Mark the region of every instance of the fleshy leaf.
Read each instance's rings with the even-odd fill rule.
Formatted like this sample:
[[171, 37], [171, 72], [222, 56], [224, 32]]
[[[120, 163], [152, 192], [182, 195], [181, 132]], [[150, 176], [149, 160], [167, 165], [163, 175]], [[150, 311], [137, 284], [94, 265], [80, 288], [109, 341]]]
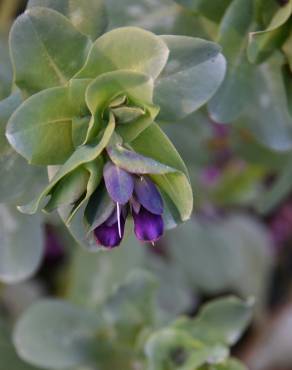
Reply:
[[126, 107], [119, 107], [112, 110], [113, 113], [116, 119], [117, 123], [124, 124], [126, 124], [131, 122], [135, 120], [139, 117], [144, 115], [146, 113], [145, 112], [142, 108], [136, 107], [130, 107], [124, 106]]
[[181, 119], [199, 108], [209, 100], [214, 94], [222, 82], [224, 78], [226, 67], [226, 63], [224, 58], [220, 52], [220, 48], [217, 44], [199, 39], [183, 36], [162, 36], [162, 38], [168, 46], [170, 50], [169, 60], [165, 69], [157, 81], [155, 86], [154, 95], [154, 102], [160, 106], [161, 110], [159, 119], [171, 121]]
[[6, 283], [16, 283], [31, 277], [39, 267], [43, 256], [44, 243], [40, 217], [38, 215], [31, 217], [20, 214], [14, 207], [1, 204], [0, 207], [0, 280]]
[[93, 40], [100, 36], [105, 30], [107, 26], [107, 17], [106, 12], [105, 5], [103, 0], [87, 0], [86, 2], [78, 0], [33, 0], [29, 0], [27, 8], [38, 7], [45, 7], [53, 9], [61, 13], [65, 16], [68, 17], [71, 22], [78, 30], [84, 34], [89, 36]]
[[9, 145], [5, 136], [6, 126], [9, 119], [13, 113], [20, 105], [22, 101], [19, 91], [15, 92], [5, 99], [0, 101], [0, 155], [2, 155], [2, 153], [6, 151]]
[[15, 328], [13, 338], [16, 349], [20, 357], [26, 361], [36, 366], [48, 368], [65, 368], [74, 367], [85, 362], [92, 360], [92, 354], [89, 347], [94, 345], [96, 339], [95, 336], [100, 324], [96, 315], [92, 313], [64, 301], [58, 300], [43, 300], [29, 307], [20, 318]]
[[118, 167], [114, 164], [112, 162], [108, 162], [104, 168], [103, 174], [106, 188], [113, 201], [122, 205], [127, 203], [131, 197], [133, 192], [134, 186], [134, 179], [132, 175], [128, 172]]
[[116, 133], [120, 136], [121, 136], [123, 140], [125, 143], [129, 143], [139, 136], [148, 126], [152, 124], [157, 115], [159, 111], [159, 110], [158, 106], [149, 106], [148, 104], [147, 109], [147, 113], [136, 120], [127, 125], [118, 125], [116, 129]]
[[165, 193], [161, 191], [163, 200], [163, 215], [164, 226], [167, 231], [176, 227], [181, 223], [181, 219], [180, 214], [177, 208], [173, 202], [166, 193]]
[[13, 114], [10, 119], [7, 126], [6, 135], [10, 143], [17, 152], [26, 158], [29, 162], [34, 164], [51, 165], [63, 163], [73, 153], [72, 133], [72, 118], [76, 112], [70, 99], [70, 89], [67, 87], [58, 87], [46, 90], [35, 95], [26, 100]]
[[169, 51], [162, 39], [150, 32], [136, 27], [122, 27], [108, 32], [99, 38], [93, 45], [85, 65], [77, 75], [78, 78], [94, 78], [103, 73], [121, 69], [143, 73], [155, 79], [160, 74], [166, 63]]
[[264, 61], [276, 48], [281, 46], [289, 34], [290, 30], [290, 25], [286, 24], [291, 15], [292, 11], [292, 1], [288, 0], [288, 2], [282, 6], [281, 5], [274, 15], [271, 21], [266, 30], [262, 31], [254, 32], [250, 33], [249, 43], [247, 51], [249, 59], [251, 63], [260, 63]]
[[206, 346], [198, 340], [193, 339], [186, 331], [179, 330], [170, 327], [159, 330], [152, 334], [148, 339], [145, 346], [145, 352], [148, 359], [148, 370], [163, 370], [171, 364], [172, 365], [171, 369], [176, 369], [191, 370], [201, 368], [212, 356], [217, 355], [219, 351], [222, 358], [223, 354], [223, 360], [227, 357], [228, 351], [224, 348], [215, 346], [215, 347]]
[[[109, 29], [113, 29], [124, 26], [135, 26], [144, 28], [158, 35], [165, 34], [185, 34], [193, 36], [208, 38], [207, 30], [205, 26], [205, 20], [203, 20], [198, 17], [194, 17], [194, 14], [187, 9], [177, 5], [174, 0], [155, 0], [155, 3], [148, 0], [125, 0], [117, 2], [116, 0], [106, 0], [106, 4], [109, 21]], [[221, 1], [214, 6], [218, 9], [221, 5]]]
[[176, 170], [149, 157], [144, 156], [136, 152], [126, 149], [119, 145], [108, 145], [107, 150], [108, 154], [112, 161], [118, 166], [131, 173], [140, 174], [161, 174], [171, 172], [176, 172]]
[[91, 197], [85, 210], [84, 214], [86, 222], [88, 225], [88, 233], [92, 231], [103, 223], [109, 218], [113, 211], [115, 207], [115, 203], [113, 202], [104, 186], [102, 188], [98, 188], [94, 194]]
[[21, 97], [18, 90], [7, 98], [0, 102], [0, 176], [1, 180], [0, 185], [0, 203], [5, 202], [9, 202], [16, 199], [24, 193], [28, 184], [34, 181], [34, 176], [38, 170], [32, 166], [28, 165], [24, 158], [14, 151], [7, 141], [5, 136], [6, 124], [14, 110], [21, 104]]
[[69, 98], [74, 112], [77, 116], [82, 118], [86, 118], [90, 116], [90, 112], [86, 102], [85, 96], [88, 85], [93, 81], [90, 79], [71, 79], [69, 82]]
[[[130, 343], [135, 343], [138, 335], [141, 333], [141, 328], [144, 326], [150, 327], [153, 323], [155, 306], [157, 284], [153, 275], [146, 271], [140, 270], [133, 270], [128, 276], [108, 298], [103, 308], [105, 316], [109, 325], [115, 329], [121, 336], [122, 341], [130, 341]], [[129, 255], [127, 258], [131, 258]]]
[[162, 165], [171, 169], [171, 170], [151, 175], [152, 180], [158, 185], [159, 189], [166, 193], [171, 200], [173, 202], [179, 213], [182, 221], [189, 219], [193, 208], [193, 198], [192, 189], [190, 184], [187, 170], [184, 163], [173, 145], [166, 136], [155, 123], [154, 123], [145, 130], [131, 143], [131, 147], [140, 154], [164, 164]]
[[227, 60], [227, 72], [224, 80], [215, 95], [210, 101], [208, 105], [208, 109], [211, 117], [214, 121], [222, 123], [229, 123], [236, 119], [251, 100], [251, 96], [250, 91], [252, 88], [253, 66], [248, 62], [246, 54], [247, 40], [247, 33], [250, 29], [253, 23], [253, 8], [254, 4], [253, 0], [234, 0], [228, 8], [224, 16], [220, 25], [218, 40], [224, 51], [224, 55]]
[[276, 54], [266, 63], [258, 67], [253, 79], [253, 87], [250, 93], [251, 97], [251, 102], [237, 124], [243, 125], [250, 130], [259, 141], [271, 149], [279, 151], [286, 151], [292, 149], [292, 119], [287, 104], [285, 93], [285, 87], [282, 74], [283, 58], [280, 54]]
[[28, 10], [24, 13], [15, 21], [10, 34], [10, 46], [15, 82], [25, 93], [30, 95], [47, 88], [64, 85], [78, 72], [85, 62], [85, 58], [88, 52], [89, 42], [87, 37], [78, 32], [64, 16], [53, 10], [46, 8], [33, 8]]
[[51, 191], [52, 196], [51, 196], [50, 200], [44, 209], [48, 212], [50, 212], [62, 205], [67, 205], [75, 203], [82, 195], [85, 191], [86, 187], [89, 177], [88, 173], [84, 167], [80, 166], [75, 170], [63, 177]]
[[72, 119], [72, 140], [75, 148], [76, 147], [84, 143], [91, 120], [92, 119], [91, 114], [85, 100], [85, 96], [86, 90], [88, 86], [92, 80], [88, 79], [72, 79], [69, 83], [69, 88], [70, 100], [74, 106], [75, 115]]
[[92, 161], [84, 164], [84, 166], [87, 171], [89, 175], [89, 179], [87, 183], [86, 190], [83, 197], [78, 200], [75, 204], [70, 213], [70, 214], [66, 220], [66, 225], [69, 225], [72, 221], [73, 218], [82, 207], [84, 205], [85, 205], [90, 198], [91, 196], [97, 188], [102, 178], [102, 175], [103, 161], [102, 157], [98, 157], [95, 161]]
[[21, 212], [31, 214], [35, 213], [40, 205], [41, 201], [49, 194], [51, 190], [63, 177], [71, 172], [80, 166], [88, 162], [95, 160], [99, 156], [106, 146], [112, 135], [114, 131], [115, 123], [112, 115], [111, 118], [107, 126], [102, 134], [96, 139], [92, 142], [82, 146], [78, 147], [72, 155], [63, 166], [60, 167], [60, 168], [53, 178], [50, 183], [39, 196], [28, 204], [24, 206], [18, 207]]
[[[153, 92], [153, 80], [144, 74], [130, 71], [113, 71], [115, 72], [106, 73], [96, 78], [88, 87], [86, 93], [86, 102], [93, 116], [97, 117], [100, 122], [105, 111], [105, 109], [109, 107], [111, 102], [116, 98], [123, 97], [128, 97], [128, 99], [141, 102], [146, 105], [151, 105]], [[89, 128], [86, 140], [94, 136], [98, 127], [93, 121]]]
[[249, 323], [251, 319], [252, 314], [253, 300], [243, 301], [238, 298], [230, 296], [231, 297], [222, 298], [203, 306], [195, 320], [187, 318], [178, 319], [176, 323], [174, 323], [174, 327], [181, 330], [186, 330], [194, 337], [206, 343], [213, 344], [219, 343], [227, 345], [232, 345], [236, 343]]

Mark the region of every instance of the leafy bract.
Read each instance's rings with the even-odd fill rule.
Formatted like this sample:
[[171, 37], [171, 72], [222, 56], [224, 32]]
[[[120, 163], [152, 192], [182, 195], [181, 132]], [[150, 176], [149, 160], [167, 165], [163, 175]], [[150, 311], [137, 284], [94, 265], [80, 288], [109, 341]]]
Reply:
[[[26, 361], [40, 367], [60, 368], [66, 368], [79, 365], [92, 359], [91, 347], [95, 342], [95, 334], [99, 326], [99, 320], [95, 315], [69, 303], [57, 300], [43, 300], [32, 306], [27, 310], [18, 322], [14, 334], [14, 343], [20, 357]], [[28, 331], [31, 334], [27, 335]]]
[[93, 141], [85, 145], [79, 146], [74, 152], [71, 156], [59, 169], [55, 175], [52, 179], [50, 183], [39, 196], [28, 204], [29, 205], [19, 207], [19, 210], [24, 213], [32, 214], [36, 212], [41, 202], [51, 191], [58, 182], [65, 176], [80, 166], [89, 162], [93, 161], [98, 158], [98, 157], [106, 146], [110, 138], [114, 131], [115, 125], [114, 119], [112, 118], [109, 123], [105, 130]]
[[70, 99], [70, 91], [68, 87], [57, 87], [45, 90], [29, 98], [14, 112], [9, 121], [7, 127], [6, 135], [10, 143], [17, 152], [26, 158], [29, 162], [35, 164], [50, 165], [61, 164], [73, 153], [72, 130], [72, 119], [75, 113], [73, 103]]
[[131, 142], [131, 147], [140, 154], [151, 159], [170, 167], [173, 170], [163, 173], [165, 174], [154, 174], [150, 176], [163, 192], [165, 192], [174, 204], [180, 215], [182, 221], [187, 220], [191, 215], [193, 204], [193, 199], [192, 190], [189, 181], [187, 170], [181, 158], [175, 148], [164, 133], [161, 130], [156, 123], [153, 123], [138, 136], [135, 140]]
[[1, 204], [0, 208], [0, 275], [1, 281], [8, 283], [16, 283], [28, 278], [34, 274], [38, 268], [42, 260], [43, 254], [44, 243], [40, 217], [37, 215], [33, 217], [22, 215], [12, 206]]
[[14, 110], [21, 104], [21, 97], [19, 91], [16, 91], [5, 99], [0, 102], [0, 175], [1, 179], [0, 186], [0, 202], [11, 202], [18, 198], [24, 194], [28, 185], [36, 182], [37, 174], [39, 173], [39, 169], [28, 165], [24, 158], [14, 151], [7, 141], [5, 136], [6, 124]]
[[163, 72], [155, 84], [154, 97], [154, 102], [161, 107], [160, 119], [170, 121], [181, 119], [199, 108], [204, 104], [212, 97], [222, 82], [224, 78], [226, 66], [225, 60], [220, 52], [220, 48], [217, 44], [200, 39], [182, 36], [162, 36], [170, 51], [169, 60]]
[[17, 85], [26, 95], [30, 95], [47, 88], [64, 85], [78, 72], [83, 65], [88, 52], [89, 42], [87, 37], [78, 32], [66, 17], [51, 9], [37, 7], [28, 10], [19, 17], [14, 23], [10, 33], [10, 48], [12, 61], [14, 72], [14, 81]]
[[252, 86], [253, 66], [248, 62], [246, 54], [247, 40], [247, 34], [253, 22], [253, 0], [234, 0], [227, 9], [221, 22], [219, 30], [218, 42], [223, 47], [223, 53], [227, 60], [227, 72], [224, 81], [213, 98], [209, 102], [208, 107], [211, 118], [216, 122], [227, 123], [231, 122], [240, 115], [242, 111], [250, 101], [250, 91]]
[[121, 69], [125, 69], [146, 74], [155, 79], [160, 73], [166, 64], [169, 52], [168, 48], [162, 39], [150, 32], [134, 27], [123, 27], [111, 31], [98, 38], [92, 47], [85, 65], [77, 75], [78, 78], [94, 78], [103, 73]]
[[[95, 120], [91, 120], [87, 134], [86, 141], [95, 136], [101, 122], [104, 117], [110, 111], [114, 114], [116, 108], [112, 105], [115, 100], [120, 97], [133, 102], [133, 104], [140, 104], [148, 111], [146, 124], [151, 124], [151, 118], [156, 116], [158, 109], [152, 105], [153, 85], [153, 81], [149, 76], [140, 73], [129, 71], [120, 70], [102, 74], [91, 82], [86, 91], [86, 102]], [[128, 136], [133, 135], [136, 130], [140, 133], [142, 125], [140, 121], [135, 120], [129, 124], [130, 128], [120, 128], [123, 134]], [[144, 129], [146, 125], [143, 125], [142, 129]]]

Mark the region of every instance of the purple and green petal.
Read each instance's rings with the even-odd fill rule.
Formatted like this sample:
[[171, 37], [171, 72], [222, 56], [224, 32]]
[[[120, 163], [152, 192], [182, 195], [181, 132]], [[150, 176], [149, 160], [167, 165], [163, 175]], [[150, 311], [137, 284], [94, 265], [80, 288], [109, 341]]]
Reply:
[[135, 179], [135, 183], [134, 190], [137, 201], [145, 208], [150, 212], [157, 215], [161, 215], [163, 212], [163, 201], [161, 196], [157, 188], [153, 182], [147, 177], [142, 176]]
[[157, 215], [150, 212], [142, 206], [138, 214], [134, 212], [133, 213], [134, 225], [134, 229], [136, 237], [140, 240], [146, 242], [154, 242], [158, 240], [163, 234], [164, 229], [164, 225], [163, 220], [161, 215]]
[[126, 171], [118, 167], [111, 162], [108, 162], [104, 167], [103, 174], [106, 188], [110, 196], [113, 200], [115, 202], [123, 205], [127, 203], [131, 197], [133, 193], [134, 187], [134, 181], [133, 176]]

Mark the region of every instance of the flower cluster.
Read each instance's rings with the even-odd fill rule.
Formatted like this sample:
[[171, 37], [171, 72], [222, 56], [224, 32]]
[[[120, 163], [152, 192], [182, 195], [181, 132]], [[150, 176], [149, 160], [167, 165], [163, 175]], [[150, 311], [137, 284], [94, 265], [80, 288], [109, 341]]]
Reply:
[[155, 243], [162, 235], [164, 228], [164, 224], [162, 216], [163, 212], [163, 201], [161, 196], [155, 185], [148, 176], [139, 176], [130, 173], [116, 166], [110, 160], [104, 167], [103, 173], [104, 185], [110, 197], [115, 204], [113, 211], [105, 221], [94, 229], [94, 234], [98, 243], [106, 247], [114, 247], [120, 244], [124, 234], [124, 229], [127, 216], [130, 211], [134, 221], [134, 230], [137, 238], [142, 241]]

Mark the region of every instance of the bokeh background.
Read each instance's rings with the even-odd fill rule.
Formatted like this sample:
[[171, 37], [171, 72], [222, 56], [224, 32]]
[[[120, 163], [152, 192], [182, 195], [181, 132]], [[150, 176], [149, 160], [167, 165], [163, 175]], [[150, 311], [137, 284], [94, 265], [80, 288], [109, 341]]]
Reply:
[[[159, 306], [166, 320], [172, 320], [181, 314], [196, 315], [202, 304], [216, 298], [231, 294], [244, 298], [255, 297], [255, 306], [253, 320], [243, 337], [231, 351], [253, 370], [292, 370], [292, 122], [289, 85], [291, 81], [289, 61], [292, 53], [291, 24], [285, 25], [280, 39], [257, 65], [247, 59], [248, 37], [250, 30], [266, 29], [273, 16], [286, 2], [271, 0], [265, 2], [265, 15], [249, 15], [247, 2], [237, 9], [239, 20], [231, 18], [230, 0], [214, 1], [198, 10], [196, 1], [148, 0], [106, 0], [109, 20], [109, 29], [127, 25], [136, 25], [160, 34], [175, 34], [199, 37], [220, 42], [228, 62], [228, 73], [223, 85], [209, 106], [174, 124], [160, 123], [172, 140], [188, 166], [194, 193], [194, 214], [190, 221], [165, 235], [155, 246], [141, 245], [129, 236], [120, 247], [112, 252], [92, 254], [77, 245], [56, 215], [23, 216], [14, 208], [19, 202], [28, 199], [46, 183], [46, 174], [39, 168], [31, 168], [3, 144], [0, 148], [0, 263], [0, 325], [3, 329], [3, 340], [0, 333], [0, 370], [11, 370], [1, 358], [5, 354], [11, 359], [14, 355], [4, 338], [7, 323], [12, 324], [30, 304], [44, 297], [61, 297], [85, 307], [101, 304], [116, 285], [126, 277], [129, 271], [139, 268], [148, 270], [157, 276]], [[9, 60], [8, 35], [11, 23], [25, 8], [26, 0], [0, 0], [0, 99], [7, 97], [11, 90], [12, 72]]]

